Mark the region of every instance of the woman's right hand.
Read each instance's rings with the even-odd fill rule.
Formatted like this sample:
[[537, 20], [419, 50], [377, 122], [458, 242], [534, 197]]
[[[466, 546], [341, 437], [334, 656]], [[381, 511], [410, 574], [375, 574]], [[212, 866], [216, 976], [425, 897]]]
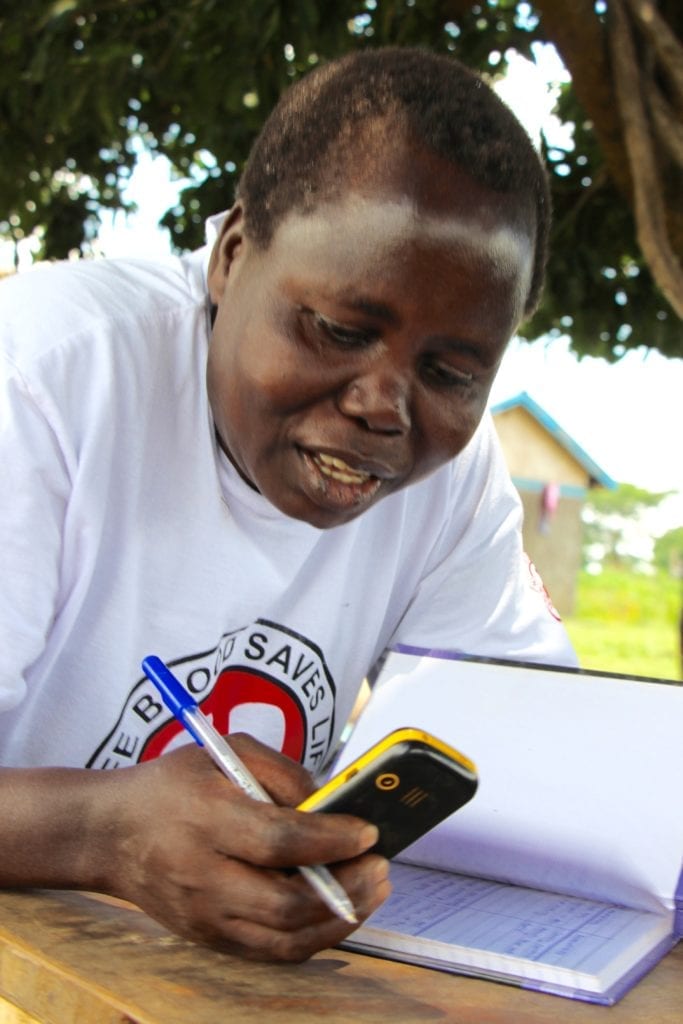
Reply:
[[381, 904], [390, 891], [387, 860], [367, 852], [377, 840], [376, 827], [351, 816], [300, 812], [294, 809], [313, 789], [312, 779], [301, 766], [247, 736], [232, 736], [229, 743], [276, 802], [256, 802], [228, 780], [199, 747], [188, 745], [146, 764], [104, 773], [102, 797], [92, 809], [89, 831], [93, 873], [103, 872], [100, 884], [93, 886], [131, 901], [178, 935], [253, 959], [300, 961], [341, 941], [355, 928], [333, 914], [303, 878], [296, 865], [328, 864], [345, 889], [361, 922]]

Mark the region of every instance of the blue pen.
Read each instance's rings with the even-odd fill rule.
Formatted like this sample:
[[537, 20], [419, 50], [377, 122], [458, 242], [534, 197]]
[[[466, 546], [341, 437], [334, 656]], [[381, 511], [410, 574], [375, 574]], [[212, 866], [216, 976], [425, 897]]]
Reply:
[[[155, 656], [147, 656], [142, 663], [143, 671], [158, 690], [165, 704], [191, 735], [198, 745], [205, 748], [216, 764], [229, 779], [256, 800], [273, 803], [269, 795], [234, 752], [225, 739], [214, 727], [179, 681], [161, 659]], [[297, 867], [301, 874], [334, 913], [349, 923], [358, 923], [351, 901], [342, 887], [327, 868], [322, 865]]]

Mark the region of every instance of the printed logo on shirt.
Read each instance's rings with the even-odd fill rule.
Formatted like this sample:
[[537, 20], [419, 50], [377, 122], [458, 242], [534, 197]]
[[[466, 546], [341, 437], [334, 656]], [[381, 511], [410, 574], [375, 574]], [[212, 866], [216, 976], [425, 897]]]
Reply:
[[559, 613], [553, 603], [549, 593], [544, 584], [541, 575], [534, 564], [525, 552], [530, 576], [532, 589], [536, 591], [542, 595], [549, 613], [558, 621], [562, 621]]
[[[170, 667], [221, 734], [240, 731], [247, 732], [312, 770], [319, 768], [329, 751], [334, 728], [335, 687], [321, 651], [308, 639], [275, 623], [259, 620], [253, 625], [224, 635], [217, 647], [209, 651], [170, 662]], [[188, 734], [163, 703], [155, 687], [145, 676], [136, 683], [115, 726], [87, 764], [92, 768], [115, 768], [150, 760], [189, 741]]]

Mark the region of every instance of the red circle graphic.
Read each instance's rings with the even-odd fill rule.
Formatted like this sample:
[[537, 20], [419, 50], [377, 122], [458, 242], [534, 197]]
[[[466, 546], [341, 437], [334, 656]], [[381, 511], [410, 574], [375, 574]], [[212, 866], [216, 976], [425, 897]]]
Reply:
[[[218, 677], [212, 690], [199, 705], [203, 713], [212, 720], [214, 726], [223, 736], [230, 732], [230, 716], [235, 708], [253, 703], [268, 704], [279, 709], [283, 717], [285, 725], [281, 753], [297, 761], [302, 761], [305, 749], [305, 716], [301, 705], [294, 694], [276, 679], [244, 669], [226, 668]], [[149, 761], [163, 754], [169, 746], [184, 730], [180, 721], [173, 719], [166, 722], [148, 738], [141, 751], [140, 762]]]

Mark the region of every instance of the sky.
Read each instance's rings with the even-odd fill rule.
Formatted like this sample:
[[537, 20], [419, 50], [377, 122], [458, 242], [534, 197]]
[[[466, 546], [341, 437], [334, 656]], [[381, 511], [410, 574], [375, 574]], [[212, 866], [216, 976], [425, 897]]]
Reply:
[[[570, 350], [568, 337], [550, 341], [544, 339], [531, 343], [513, 338], [491, 392], [492, 405], [525, 391], [617, 482], [628, 482], [654, 492], [673, 491], [677, 493], [648, 515], [647, 526], [654, 536], [683, 524], [683, 359], [669, 359], [644, 349], [631, 351], [615, 364], [587, 356], [580, 360]], [[157, 257], [167, 255], [170, 249], [169, 234], [158, 229], [158, 220], [176, 200], [180, 183], [170, 181], [166, 160], [142, 152], [129, 187], [129, 196], [139, 205], [136, 215], [105, 213], [98, 239], [98, 250], [109, 256]], [[536, 66], [520, 57], [512, 58], [510, 75], [498, 91], [515, 111], [535, 139], [541, 125], [557, 139], [563, 130], [551, 112], [556, 85], [566, 74], [553, 48], [545, 45], [536, 52]], [[12, 254], [0, 246], [0, 266], [8, 266]], [[27, 245], [22, 251], [20, 268], [31, 262]]]
[[[589, 357], [579, 359], [570, 350], [568, 337], [551, 341], [541, 340], [531, 344], [517, 339], [512, 340], [490, 395], [494, 404], [526, 390], [615, 482], [629, 482], [651, 492], [676, 492], [657, 509], [646, 513], [644, 524], [654, 536], [683, 525], [683, 359], [666, 358], [644, 348], [630, 351], [616, 363]], [[535, 65], [519, 56], [511, 58], [511, 72], [498, 89], [536, 141], [542, 126], [550, 142], [568, 143], [570, 137], [552, 112], [557, 85], [569, 77], [552, 45], [535, 48]]]
[[580, 360], [570, 352], [568, 339], [530, 343], [513, 338], [492, 389], [491, 400], [494, 405], [525, 390], [556, 421], [614, 481], [634, 484], [646, 490], [660, 493], [672, 490], [676, 495], [665, 500], [658, 509], [647, 513], [645, 523], [654, 536], [683, 525], [683, 360], [666, 358], [655, 352], [632, 351], [614, 365], [602, 359], [586, 357]]

